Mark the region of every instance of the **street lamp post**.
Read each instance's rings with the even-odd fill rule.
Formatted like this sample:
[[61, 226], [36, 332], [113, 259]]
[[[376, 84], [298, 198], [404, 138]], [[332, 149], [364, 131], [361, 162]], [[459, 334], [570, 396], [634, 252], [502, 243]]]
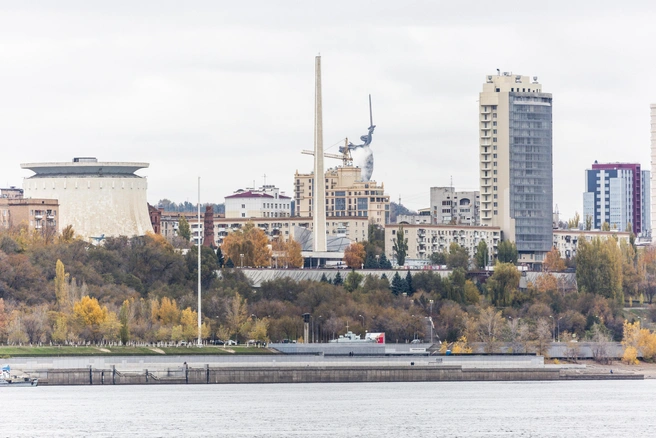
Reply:
[[562, 315], [561, 317], [558, 318], [557, 323], [557, 342], [560, 342], [559, 329], [559, 323], [561, 319], [563, 319]]
[[363, 326], [364, 331], [365, 329], [365, 335], [366, 333], [365, 317], [364, 316], [360, 314], [359, 317], [362, 318]]
[[239, 254], [241, 262], [241, 267], [243, 270], [243, 264], [244, 254]]
[[430, 308], [429, 319], [431, 331], [430, 340], [431, 344], [433, 344], [434, 340], [433, 332], [434, 330], [434, 326], [432, 316], [432, 311], [434, 300], [432, 299], [429, 300]]
[[548, 317], [552, 319], [552, 337], [553, 341], [551, 342], [555, 342], [555, 321], [552, 315], [551, 315]]
[[380, 255], [377, 255], [375, 256], [377, 264], [377, 269], [380, 269], [379, 258], [380, 260]]

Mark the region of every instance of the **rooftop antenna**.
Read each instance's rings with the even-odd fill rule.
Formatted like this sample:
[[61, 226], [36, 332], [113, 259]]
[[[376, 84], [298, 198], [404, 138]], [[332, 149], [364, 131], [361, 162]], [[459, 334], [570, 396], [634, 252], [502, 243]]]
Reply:
[[266, 172], [263, 176], [264, 182], [264, 186], [266, 186]]

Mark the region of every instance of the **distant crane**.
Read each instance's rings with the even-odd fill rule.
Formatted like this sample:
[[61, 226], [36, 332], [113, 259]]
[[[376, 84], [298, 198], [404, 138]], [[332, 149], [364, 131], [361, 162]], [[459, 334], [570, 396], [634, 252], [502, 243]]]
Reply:
[[[337, 154], [325, 153], [322, 155], [326, 158], [339, 159], [343, 161], [343, 165], [349, 167], [353, 165], [353, 161], [350, 150], [348, 146], [348, 138], [345, 139], [345, 144], [344, 148], [339, 148], [342, 149], [342, 154]], [[310, 150], [302, 150], [300, 153], [313, 156], [314, 152]]]

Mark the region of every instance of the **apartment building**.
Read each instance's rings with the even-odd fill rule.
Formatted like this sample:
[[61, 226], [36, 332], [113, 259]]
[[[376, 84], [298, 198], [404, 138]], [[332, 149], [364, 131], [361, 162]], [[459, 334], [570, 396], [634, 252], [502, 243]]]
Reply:
[[627, 243], [630, 241], [630, 233], [623, 231], [607, 231], [591, 230], [587, 231], [581, 230], [569, 230], [560, 229], [556, 230], [553, 230], [553, 247], [560, 251], [561, 258], [569, 259], [575, 257], [579, 241], [583, 239], [590, 241], [595, 238], [599, 238], [603, 240], [610, 238], [617, 238], [618, 244], [623, 241]]
[[553, 179], [552, 168], [552, 94], [542, 92], [542, 85], [537, 82], [537, 78], [498, 71], [497, 75], [488, 75], [479, 96], [479, 121], [480, 221], [481, 225], [501, 228], [502, 239], [516, 242], [520, 261], [527, 263], [541, 263], [552, 244]]
[[59, 208], [59, 204], [57, 200], [53, 199], [14, 198], [0, 198], [0, 228], [6, 228], [23, 225], [27, 225], [31, 229], [56, 234], [58, 230]]
[[[324, 186], [326, 191], [326, 219], [339, 218], [363, 218], [381, 226], [389, 222], [389, 196], [384, 193], [384, 185], [373, 181], [362, 181], [362, 168], [350, 166], [341, 166], [325, 172]], [[312, 217], [312, 206], [314, 174], [301, 174], [296, 171], [294, 178], [294, 195], [296, 208], [295, 217]]]
[[275, 218], [290, 217], [292, 212], [291, 207], [291, 198], [281, 193], [279, 189], [272, 185], [264, 185], [257, 189], [238, 190], [231, 195], [225, 197], [225, 218]]
[[[479, 243], [484, 240], [488, 247], [490, 261], [494, 258], [497, 252], [497, 248], [500, 241], [501, 230], [497, 227], [444, 225], [403, 225], [404, 237], [408, 239], [407, 259], [428, 260], [434, 252], [447, 252], [451, 243], [456, 243], [467, 249], [469, 255], [473, 256]], [[394, 241], [397, 237], [399, 226], [389, 224], [385, 229], [385, 248], [386, 256], [391, 260], [395, 260], [396, 255], [393, 250]]]
[[430, 187], [430, 212], [433, 225], [439, 225], [451, 224], [456, 225], [465, 225], [474, 226], [479, 225], [480, 191], [456, 191], [454, 187]]
[[585, 191], [583, 195], [583, 219], [591, 217], [594, 229], [601, 229], [604, 223], [609, 224], [611, 229], [624, 231], [630, 225], [634, 234], [640, 236], [649, 235], [649, 210], [650, 206], [649, 197], [649, 189], [650, 171], [642, 170], [640, 164], [634, 163], [601, 163], [595, 162], [591, 169], [585, 170]]

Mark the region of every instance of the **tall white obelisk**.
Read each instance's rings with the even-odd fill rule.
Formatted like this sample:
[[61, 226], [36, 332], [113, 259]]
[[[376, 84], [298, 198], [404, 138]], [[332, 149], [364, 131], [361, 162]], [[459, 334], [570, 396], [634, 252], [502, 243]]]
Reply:
[[312, 208], [313, 220], [313, 248], [314, 252], [323, 252], [327, 251], [326, 226], [325, 185], [323, 138], [322, 111], [321, 76], [321, 57], [316, 55], [315, 62], [315, 120], [314, 143], [314, 172]]

